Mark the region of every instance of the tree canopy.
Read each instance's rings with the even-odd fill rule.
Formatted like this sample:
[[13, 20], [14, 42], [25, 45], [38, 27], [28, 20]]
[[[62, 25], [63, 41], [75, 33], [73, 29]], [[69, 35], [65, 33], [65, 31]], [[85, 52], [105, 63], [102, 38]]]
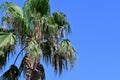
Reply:
[[[50, 11], [50, 7], [49, 0], [27, 0], [24, 5], [24, 7], [21, 7], [16, 4], [12, 2], [5, 2], [0, 6], [0, 10], [4, 11], [4, 15], [2, 18], [2, 23], [3, 27], [0, 28], [0, 69], [1, 69], [6, 65], [7, 57], [15, 50], [17, 46], [14, 46], [18, 43], [21, 47], [21, 51], [18, 53], [15, 52], [15, 54], [19, 54], [18, 55], [13, 63], [7, 71], [1, 75], [0, 79], [5, 80], [16, 80], [20, 77], [22, 72], [24, 73], [26, 80], [45, 80], [45, 73], [43, 64], [41, 64], [41, 58], [47, 64], [51, 64], [54, 69], [56, 73], [61, 74], [63, 70], [63, 69], [67, 69], [70, 67], [68, 66], [73, 67], [75, 60], [75, 50], [71, 43], [69, 39], [66, 38], [66, 34], [70, 34], [71, 30], [70, 25], [66, 18], [66, 15], [62, 12], [56, 11], [58, 12], [51, 13]], [[20, 66], [16, 66], [17, 58], [23, 53], [21, 52], [26, 51], [25, 55], [22, 59]]]

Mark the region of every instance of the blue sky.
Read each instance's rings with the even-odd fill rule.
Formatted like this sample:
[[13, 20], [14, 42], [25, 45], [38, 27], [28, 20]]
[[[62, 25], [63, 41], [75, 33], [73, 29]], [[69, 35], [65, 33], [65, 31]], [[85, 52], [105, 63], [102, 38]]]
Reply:
[[[76, 63], [73, 70], [68, 71], [64, 71], [61, 77], [59, 77], [55, 76], [55, 74], [53, 70], [50, 66], [45, 66], [47, 80], [120, 80], [120, 0], [50, 0], [52, 13], [54, 11], [60, 11], [64, 12], [67, 16], [68, 21], [71, 23], [72, 33], [69, 37], [69, 38], [76, 49], [77, 53], [76, 54], [77, 58]], [[24, 0], [7, 0], [8, 1], [13, 1], [20, 5], [23, 5]], [[6, 0], [4, 0], [0, 0], [0, 3], [4, 1]]]

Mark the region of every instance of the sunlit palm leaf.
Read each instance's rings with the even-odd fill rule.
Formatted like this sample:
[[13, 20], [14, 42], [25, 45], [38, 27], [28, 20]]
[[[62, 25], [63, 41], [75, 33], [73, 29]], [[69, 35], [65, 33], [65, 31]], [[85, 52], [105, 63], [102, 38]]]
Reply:
[[4, 32], [0, 32], [0, 66], [4, 65], [6, 62], [7, 55], [9, 55], [9, 52], [14, 48], [15, 42], [15, 35], [12, 33]]
[[18, 17], [23, 18], [24, 16], [22, 8], [21, 8], [17, 5], [11, 2], [6, 2], [2, 3], [2, 5], [0, 6], [0, 10], [1, 8], [4, 12], [5, 10], [5, 14], [7, 12], [14, 16], [14, 17]]
[[27, 48], [27, 53], [29, 53], [34, 57], [37, 59], [39, 59], [42, 54], [42, 51], [40, 47], [36, 41], [36, 40], [33, 39], [29, 44]]
[[28, 34], [27, 31], [29, 30], [29, 26], [27, 22], [24, 17], [24, 13], [22, 8], [19, 6], [11, 2], [5, 2], [0, 6], [0, 10], [1, 9], [5, 11], [5, 16], [3, 18], [3, 23], [4, 21], [7, 22], [6, 26], [9, 26], [7, 25], [12, 26], [12, 29], [14, 29], [16, 33], [17, 33], [20, 40], [20, 42], [23, 38], [24, 37]]
[[71, 44], [71, 42], [67, 39], [66, 39], [62, 41], [59, 49], [59, 53], [69, 59], [71, 65], [73, 65], [75, 58], [75, 50]]
[[69, 66], [68, 61], [69, 61], [71, 65], [71, 67], [73, 67], [75, 59], [75, 50], [72, 46], [69, 40], [67, 39], [66, 39], [62, 41], [58, 50], [58, 53], [54, 54], [54, 58], [53, 56], [52, 61], [55, 72], [61, 74], [63, 69], [68, 69], [68, 64]]

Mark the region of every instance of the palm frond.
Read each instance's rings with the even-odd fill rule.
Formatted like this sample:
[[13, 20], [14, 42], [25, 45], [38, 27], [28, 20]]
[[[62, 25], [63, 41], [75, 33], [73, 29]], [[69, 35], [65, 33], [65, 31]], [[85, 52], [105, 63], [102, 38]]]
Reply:
[[0, 80], [18, 80], [19, 72], [18, 68], [14, 65], [10, 65], [12, 66], [0, 77]]
[[52, 62], [54, 69], [54, 70], [57, 75], [58, 72], [60, 76], [64, 68], [66, 71], [68, 69], [67, 58], [64, 58], [66, 57], [60, 54], [57, 53], [53, 55], [55, 56], [52, 58]]
[[52, 54], [50, 46], [48, 42], [43, 42], [45, 43], [41, 44], [41, 47], [43, 51], [43, 62], [44, 60], [47, 65], [50, 63], [51, 65], [51, 61], [52, 55], [50, 54]]
[[16, 34], [19, 38], [20, 40], [18, 41], [23, 42], [22, 40], [24, 39], [25, 41], [25, 36], [30, 33], [28, 33], [29, 29], [29, 26], [27, 22], [24, 17], [24, 13], [22, 8], [16, 4], [11, 2], [5, 2], [3, 3], [2, 4], [0, 7], [1, 10], [4, 10], [5, 14], [5, 16], [3, 16], [2, 22], [7, 22], [5, 25], [8, 27], [9, 26], [13, 27], [11, 28], [15, 30]]
[[0, 66], [1, 68], [4, 64], [5, 66], [7, 56], [8, 56], [10, 51], [13, 49], [14, 49], [15, 41], [15, 35], [13, 33], [3, 32], [1, 30], [0, 35]]
[[57, 53], [54, 54], [54, 57], [52, 57], [52, 62], [55, 72], [61, 74], [64, 68], [66, 71], [68, 68], [68, 64], [69, 66], [68, 61], [70, 63], [71, 67], [72, 68], [74, 64], [75, 58], [75, 50], [72, 46], [69, 40], [67, 39], [63, 39], [65, 40], [61, 41], [61, 43], [57, 52]]
[[18, 17], [23, 18], [24, 17], [22, 8], [21, 8], [17, 5], [15, 3], [9, 2], [5, 2], [1, 4], [3, 5], [0, 6], [0, 10], [1, 8], [6, 14], [6, 12], [9, 13], [15, 17]]
[[75, 58], [75, 50], [71, 44], [71, 43], [68, 39], [64, 39], [61, 43], [60, 45], [59, 52], [60, 54], [65, 56], [65, 57], [69, 59], [71, 66], [73, 66]]
[[42, 64], [38, 63], [36, 69], [35, 69], [32, 71], [31, 80], [45, 80], [45, 72], [44, 68]]
[[38, 43], [37, 43], [35, 39], [32, 39], [28, 45], [27, 49], [27, 53], [29, 53], [34, 57], [37, 59], [39, 59], [42, 54], [42, 50]]
[[66, 18], [66, 15], [62, 12], [54, 12], [52, 15], [56, 24], [57, 24], [59, 29], [64, 27], [67, 33], [70, 33], [71, 31], [70, 25]]
[[[36, 13], [40, 13], [41, 16], [45, 16], [44, 15], [46, 16], [50, 14], [50, 9], [49, 0], [28, 0], [25, 5], [24, 8], [26, 12], [26, 14], [30, 17], [31, 16], [32, 18], [33, 15], [36, 16], [32, 13], [38, 14]], [[33, 5], [33, 3], [34, 3], [34, 4]]]

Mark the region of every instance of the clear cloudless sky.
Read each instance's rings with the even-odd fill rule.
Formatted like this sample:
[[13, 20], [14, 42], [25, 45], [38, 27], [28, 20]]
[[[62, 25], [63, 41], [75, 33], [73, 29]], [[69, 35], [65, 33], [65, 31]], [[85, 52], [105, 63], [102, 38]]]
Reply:
[[[76, 49], [77, 53], [76, 54], [77, 58], [76, 63], [73, 70], [67, 71], [63, 71], [63, 72], [62, 76], [59, 77], [55, 75], [53, 68], [50, 66], [45, 66], [46, 76], [47, 80], [120, 80], [120, 0], [50, 0], [51, 8], [51, 10], [52, 12], [56, 11], [60, 11], [64, 12], [67, 16], [68, 21], [71, 23], [72, 33], [72, 34], [68, 36], [72, 43]], [[15, 2], [21, 6], [23, 6], [23, 4], [25, 0], [6, 0], [7, 1], [11, 1]], [[0, 4], [4, 1], [6, 1], [4, 0], [0, 0]], [[22, 77], [21, 80], [23, 80]]]

